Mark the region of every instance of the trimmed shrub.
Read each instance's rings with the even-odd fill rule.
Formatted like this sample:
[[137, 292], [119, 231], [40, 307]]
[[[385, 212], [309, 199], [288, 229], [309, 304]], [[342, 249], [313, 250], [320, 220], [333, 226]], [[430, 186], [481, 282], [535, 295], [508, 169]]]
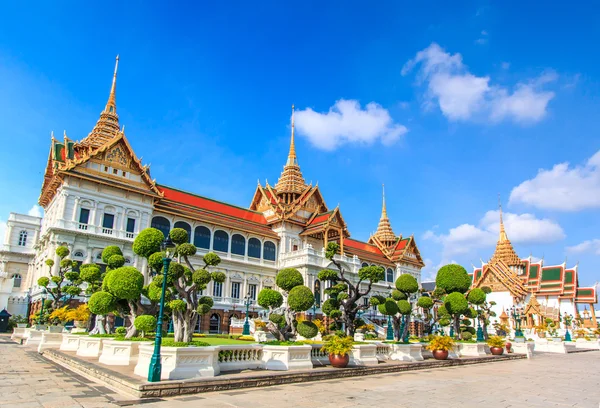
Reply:
[[296, 286], [290, 290], [288, 298], [288, 305], [291, 310], [297, 312], [302, 312], [310, 309], [314, 303], [314, 296], [312, 292], [309, 287], [303, 286]]
[[385, 276], [385, 272], [383, 268], [378, 266], [366, 266], [359, 269], [358, 273], [359, 279], [369, 282], [373, 282], [375, 283], [384, 280]]
[[269, 309], [269, 307], [276, 308], [280, 307], [283, 303], [283, 297], [281, 293], [275, 290], [267, 288], [263, 288], [259, 293], [257, 299], [258, 304], [265, 309]]
[[330, 316], [331, 311], [339, 309], [338, 308], [338, 302], [331, 298], [324, 301], [322, 305], [322, 311], [326, 316]]
[[218, 283], [222, 283], [226, 280], [226, 276], [225, 273], [221, 272], [212, 272], [211, 275], [212, 280]]
[[177, 251], [179, 255], [186, 256], [192, 256], [196, 254], [197, 250], [197, 249], [193, 244], [187, 243], [183, 243], [177, 247]]
[[134, 241], [133, 245], [133, 249], [134, 253], [143, 257], [147, 258], [154, 253], [161, 251], [161, 245], [165, 238], [163, 233], [159, 230], [154, 228], [148, 228], [141, 231], [137, 236]]
[[433, 300], [429, 297], [425, 296], [423, 296], [419, 298], [417, 302], [417, 306], [422, 308], [425, 309], [430, 309], [432, 308], [434, 304]]
[[444, 300], [444, 305], [446, 309], [450, 314], [455, 315], [463, 314], [467, 312], [469, 308], [468, 303], [465, 297], [462, 293], [458, 292], [453, 292], [446, 296]]
[[482, 289], [478, 288], [473, 288], [468, 294], [467, 298], [468, 302], [473, 304], [476, 305], [481, 305], [485, 303], [486, 299], [486, 294]]
[[95, 264], [91, 264], [84, 267], [82, 266], [80, 270], [80, 278], [84, 281], [89, 283], [99, 281], [101, 278], [101, 272], [100, 268], [96, 265]]
[[151, 268], [154, 271], [159, 273], [163, 271], [164, 266], [164, 262], [163, 260], [165, 256], [165, 252], [156, 252], [149, 256], [148, 260], [148, 264]]
[[299, 322], [296, 329], [300, 335], [308, 339], [310, 339], [316, 337], [318, 333], [318, 328], [313, 322], [309, 321], [302, 321], [300, 322]]
[[471, 285], [471, 279], [463, 266], [456, 264], [448, 264], [439, 269], [436, 278], [436, 286], [445, 290], [446, 293], [458, 292], [461, 293], [466, 293], [469, 289]]
[[103, 263], [108, 264], [110, 259], [113, 255], [123, 255], [121, 249], [117, 246], [112, 245], [114, 246], [106, 246], [102, 252], [101, 257]]
[[182, 312], [186, 310], [187, 304], [184, 300], [178, 299], [176, 299], [169, 302], [169, 308], [173, 311], [178, 311]]
[[385, 302], [386, 300], [386, 298], [380, 295], [374, 295], [370, 297], [369, 301], [372, 306], [376, 306]]
[[113, 311], [115, 307], [114, 305], [116, 300], [109, 292], [100, 291], [93, 294], [90, 298], [88, 302], [88, 306], [91, 312], [97, 315], [105, 315]]
[[120, 335], [125, 335], [127, 331], [127, 329], [126, 328], [121, 326], [122, 327], [117, 327], [115, 330], [115, 334]]
[[211, 252], [204, 255], [203, 260], [208, 266], [217, 266], [221, 261], [220, 257], [216, 254], [213, 252]]
[[410, 303], [406, 300], [401, 300], [397, 302], [399, 313], [403, 315], [409, 315], [412, 311], [412, 307]]
[[271, 313], [269, 316], [269, 320], [279, 327], [280, 327], [285, 324], [285, 319], [283, 315], [275, 313]]
[[394, 289], [393, 291], [392, 289], [391, 297], [396, 301], [403, 300], [407, 300], [407, 295], [402, 292], [396, 289]]
[[335, 280], [339, 277], [336, 271], [328, 269], [324, 269], [326, 270], [321, 270], [318, 274], [318, 279], [322, 281], [331, 280]]
[[154, 316], [150, 315], [141, 315], [136, 317], [134, 321], [134, 325], [136, 329], [140, 331], [144, 334], [147, 332], [150, 332], [156, 329], [157, 320]]
[[382, 303], [378, 305], [378, 309], [381, 314], [388, 316], [392, 316], [397, 314], [399, 310], [398, 304], [391, 298], [387, 299]]
[[138, 298], [142, 292], [144, 281], [143, 275], [134, 267], [122, 267], [112, 271], [108, 277], [107, 275], [107, 285], [108, 291], [118, 298], [128, 300], [134, 300]]
[[55, 250], [56, 255], [58, 255], [60, 259], [62, 259], [68, 256], [70, 253], [69, 249], [65, 246], [60, 246]]
[[188, 234], [186, 230], [181, 228], [172, 228], [174, 229], [170, 230], [169, 235], [174, 243], [178, 245], [182, 244], [187, 243], [189, 238]]
[[294, 287], [300, 286], [304, 284], [303, 278], [301, 274], [297, 269], [293, 268], [286, 268], [279, 271], [276, 277], [276, 285], [285, 291], [290, 292]]
[[413, 293], [417, 292], [419, 288], [417, 280], [413, 276], [409, 274], [403, 274], [398, 277], [395, 283], [396, 288], [401, 292], [405, 293], [405, 294], [409, 293]]
[[192, 280], [195, 284], [200, 285], [206, 285], [210, 282], [211, 278], [211, 273], [204, 269], [200, 269], [193, 272], [192, 276]]
[[40, 277], [37, 282], [38, 285], [42, 287], [46, 287], [49, 285], [50, 279], [47, 277]]
[[212, 308], [214, 304], [214, 300], [211, 297], [207, 296], [203, 296], [198, 299], [198, 304], [201, 304], [206, 305], [210, 308]]
[[463, 331], [461, 334], [461, 338], [464, 340], [468, 341], [472, 339], [473, 335], [473, 334], [467, 331]]
[[121, 255], [117, 254], [113, 254], [109, 259], [107, 263], [109, 268], [114, 269], [121, 267], [125, 264], [125, 258]]

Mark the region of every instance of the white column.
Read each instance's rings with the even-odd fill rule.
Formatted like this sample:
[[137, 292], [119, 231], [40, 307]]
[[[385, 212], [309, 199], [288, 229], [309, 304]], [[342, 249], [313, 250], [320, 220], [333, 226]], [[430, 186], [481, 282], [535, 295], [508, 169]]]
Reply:
[[72, 216], [72, 220], [73, 222], [77, 222], [77, 215], [79, 207], [80, 197], [78, 196], [76, 196], [74, 202], [74, 204]]
[[4, 242], [5, 245], [10, 245], [10, 239], [11, 241], [13, 227], [12, 225], [8, 225], [5, 233]]

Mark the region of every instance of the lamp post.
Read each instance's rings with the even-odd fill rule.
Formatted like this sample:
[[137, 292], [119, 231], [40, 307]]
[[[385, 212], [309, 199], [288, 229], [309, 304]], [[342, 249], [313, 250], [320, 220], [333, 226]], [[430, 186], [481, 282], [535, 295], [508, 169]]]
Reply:
[[316, 319], [316, 311], [317, 305], [316, 298], [314, 303], [313, 304], [313, 308], [312, 306], [313, 312], [311, 321]]
[[149, 367], [148, 378], [148, 382], [156, 382], [160, 381], [162, 368], [160, 350], [162, 339], [162, 325], [166, 290], [167, 276], [169, 265], [171, 261], [172, 251], [175, 246], [169, 235], [162, 244], [162, 248], [165, 253], [163, 260], [163, 277], [162, 288], [157, 326], [154, 346], [154, 350]]
[[251, 299], [250, 294], [249, 292], [244, 299], [246, 308], [246, 312], [245, 321], [243, 327], [242, 335], [250, 335], [250, 327], [248, 315], [249, 311], [249, 307], [251, 303]]
[[521, 325], [521, 320], [522, 316], [521, 312], [522, 312], [521, 308], [518, 308], [514, 306], [510, 309], [513, 318], [515, 321], [515, 337], [523, 337], [523, 334], [520, 327]]
[[565, 324], [566, 331], [565, 336], [565, 341], [572, 341], [572, 339], [569, 330], [569, 325], [570, 325], [572, 321], [572, 317], [571, 315], [567, 315], [566, 313], [566, 311], [563, 319]]
[[484, 337], [483, 332], [481, 325], [481, 316], [479, 306], [477, 308], [478, 317], [477, 320], [478, 321], [477, 332], [476, 331], [477, 336], [476, 338], [477, 342], [482, 342], [484, 341]]
[[46, 298], [46, 288], [42, 289], [41, 302], [40, 318], [39, 320], [40, 324], [44, 324], [44, 320], [43, 316], [44, 310], [44, 306]]

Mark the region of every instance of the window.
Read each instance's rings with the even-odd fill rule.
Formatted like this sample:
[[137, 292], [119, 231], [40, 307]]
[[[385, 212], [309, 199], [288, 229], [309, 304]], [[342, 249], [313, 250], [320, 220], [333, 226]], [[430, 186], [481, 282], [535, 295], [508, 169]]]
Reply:
[[136, 221], [134, 218], [127, 218], [126, 232], [133, 233], [134, 233], [135, 229], [135, 225]]
[[362, 268], [367, 267], [370, 265], [367, 263], [362, 263], [361, 267], [364, 267]]
[[214, 236], [213, 249], [216, 251], [224, 252], [228, 252], [229, 238], [228, 234], [224, 231], [220, 230], [216, 230], [218, 231], [215, 231]]
[[234, 234], [232, 237], [231, 253], [233, 254], [240, 255], [245, 255], [245, 239], [242, 235], [238, 234]]
[[363, 304], [366, 308], [369, 304], [369, 298], [367, 297], [363, 297]]
[[250, 238], [248, 241], [248, 257], [255, 258], [260, 258], [261, 256], [261, 243], [259, 239], [255, 238]]
[[82, 251], [76, 251], [75, 253], [74, 251], [73, 257], [80, 258], [84, 257], [84, 255]]
[[232, 282], [231, 287], [231, 297], [235, 299], [239, 299], [240, 297], [240, 283], [238, 282]]
[[264, 259], [266, 260], [275, 261], [276, 259], [276, 249], [275, 244], [269, 241], [268, 241], [264, 243]]
[[21, 246], [26, 246], [27, 236], [27, 231], [24, 230], [20, 232], [19, 237], [18, 245]]
[[157, 216], [152, 218], [151, 227], [160, 230], [166, 238], [168, 235], [170, 231], [170, 222], [165, 217], [159, 216]]
[[386, 281], [389, 282], [393, 282], [394, 280], [394, 273], [392, 269], [390, 268], [388, 268], [386, 274]]
[[89, 220], [90, 210], [85, 208], [81, 208], [79, 218], [79, 223], [82, 224], [88, 224]]
[[103, 220], [102, 227], [108, 229], [113, 229], [114, 223], [114, 214], [110, 214], [106, 213], [103, 216]]
[[174, 224], [174, 228], [181, 228], [185, 230], [188, 234], [188, 243], [191, 243], [191, 227], [188, 223], [181, 221], [179, 221]]
[[16, 288], [20, 288], [21, 286], [21, 284], [22, 278], [20, 274], [15, 274], [12, 276], [13, 280], [13, 287]]
[[210, 244], [211, 232], [207, 227], [203, 226], [197, 226], [194, 231], [194, 245], [198, 248], [210, 249]]
[[252, 300], [256, 300], [257, 289], [257, 285], [255, 284], [250, 284], [249, 287], [249, 291], [250, 297]]
[[209, 322], [209, 333], [213, 334], [217, 334], [220, 333], [220, 323], [221, 319], [219, 315], [215, 313], [211, 315]]
[[214, 282], [213, 291], [213, 297], [222, 297], [222, 283], [218, 282]]

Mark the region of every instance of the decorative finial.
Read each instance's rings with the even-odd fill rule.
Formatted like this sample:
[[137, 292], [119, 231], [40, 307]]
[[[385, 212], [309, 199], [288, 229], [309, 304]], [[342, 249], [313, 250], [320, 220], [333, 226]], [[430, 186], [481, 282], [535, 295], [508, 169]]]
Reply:
[[116, 113], [116, 83], [118, 68], [119, 59], [119, 55], [117, 55], [116, 58], [115, 67], [113, 77], [113, 79], [108, 101], [106, 106], [105, 111], [111, 113]]
[[291, 127], [291, 137], [290, 148], [286, 165], [297, 165], [297, 158], [295, 148], [295, 135], [294, 114], [295, 108], [293, 104], [292, 106]]
[[381, 218], [387, 218], [387, 214], [385, 198], [385, 192], [384, 185], [382, 182], [382, 213]]
[[501, 203], [500, 194], [498, 192], [499, 217], [500, 215], [500, 225], [499, 242], [503, 242], [508, 240], [503, 222], [503, 218], [502, 207]]
[[51, 131], [51, 139], [54, 139], [54, 133], [55, 132]]

